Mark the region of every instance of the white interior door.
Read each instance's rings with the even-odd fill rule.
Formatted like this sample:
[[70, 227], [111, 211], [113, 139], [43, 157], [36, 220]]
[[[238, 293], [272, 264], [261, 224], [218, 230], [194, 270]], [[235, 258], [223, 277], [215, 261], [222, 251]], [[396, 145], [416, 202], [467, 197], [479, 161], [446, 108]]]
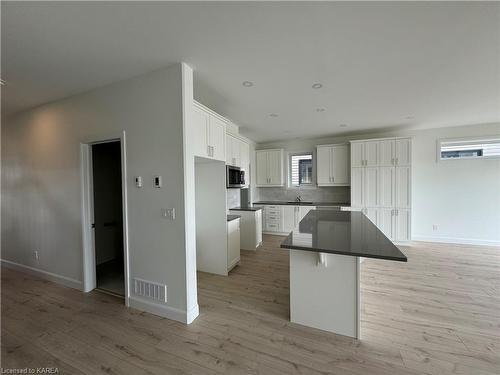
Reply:
[[395, 152], [396, 164], [402, 166], [407, 166], [411, 164], [411, 139], [407, 138], [405, 139], [397, 139], [395, 142]]
[[349, 159], [349, 149], [347, 145], [333, 146], [331, 150], [332, 155], [331, 159], [332, 171], [332, 182], [336, 184], [349, 184], [349, 173], [350, 169], [348, 161]]
[[351, 168], [351, 203], [352, 207], [358, 207], [356, 208], [364, 207], [364, 198], [363, 194], [364, 186], [364, 168]]
[[226, 127], [224, 122], [213, 116], [210, 116], [209, 144], [209, 145], [213, 147], [213, 153], [212, 157], [217, 160], [226, 161], [225, 151], [226, 151], [225, 143], [226, 137]]
[[411, 187], [410, 174], [410, 167], [395, 167], [395, 193], [396, 199], [395, 206], [399, 208], [410, 208], [411, 204], [411, 195], [410, 191]]
[[318, 147], [317, 150], [316, 167], [317, 165], [317, 184], [323, 185], [327, 185], [332, 183], [331, 178], [331, 165], [330, 167], [331, 160], [331, 147]]
[[268, 175], [268, 152], [266, 151], [259, 151], [257, 152], [256, 153], [256, 179], [257, 185], [267, 185], [269, 184]]
[[378, 167], [368, 167], [363, 169], [365, 170], [364, 177], [364, 190], [363, 188], [364, 206], [367, 207], [378, 207]]
[[365, 148], [364, 152], [365, 156], [365, 165], [368, 166], [374, 166], [378, 165], [378, 157], [379, 141], [367, 141], [369, 142], [365, 142]]
[[382, 166], [391, 166], [393, 165], [395, 150], [394, 152], [395, 145], [395, 141], [393, 140], [382, 140], [379, 144], [379, 165]]
[[356, 143], [351, 143], [351, 166], [354, 167], [360, 167], [364, 165], [363, 163], [364, 159], [364, 143], [362, 142], [354, 142]]
[[380, 207], [395, 207], [395, 201], [395, 167], [379, 167], [379, 188], [378, 192], [379, 194], [379, 198], [378, 202]]

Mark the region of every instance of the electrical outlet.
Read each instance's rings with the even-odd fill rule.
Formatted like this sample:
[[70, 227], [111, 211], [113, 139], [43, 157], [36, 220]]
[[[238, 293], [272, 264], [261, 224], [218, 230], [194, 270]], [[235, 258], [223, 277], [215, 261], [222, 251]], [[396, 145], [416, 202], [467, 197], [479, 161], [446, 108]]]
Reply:
[[433, 231], [438, 231], [438, 225], [434, 224], [432, 226]]
[[34, 259], [38, 261], [39, 259], [39, 253], [36, 249], [33, 253]]
[[172, 220], [175, 220], [175, 208], [166, 208], [162, 209], [162, 217]]

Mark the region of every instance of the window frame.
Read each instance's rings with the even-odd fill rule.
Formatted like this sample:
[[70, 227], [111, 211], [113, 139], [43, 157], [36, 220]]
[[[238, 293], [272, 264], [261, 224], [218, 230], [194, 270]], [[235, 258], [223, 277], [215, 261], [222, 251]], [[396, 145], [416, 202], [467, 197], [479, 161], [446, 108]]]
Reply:
[[[292, 189], [317, 189], [316, 178], [316, 157], [314, 151], [302, 151], [298, 152], [287, 152], [287, 188]], [[310, 184], [296, 185], [292, 185], [292, 156], [302, 156], [304, 155], [311, 155], [312, 165], [312, 181]]]
[[451, 138], [441, 138], [437, 139], [436, 148], [436, 157], [438, 162], [454, 160], [475, 160], [496, 159], [500, 159], [500, 155], [480, 156], [468, 156], [453, 158], [442, 158], [441, 153], [442, 153], [441, 149], [444, 142], [454, 142], [473, 143], [477, 142], [492, 143], [497, 140], [500, 144], [500, 135], [498, 136], [493, 136], [473, 137]]

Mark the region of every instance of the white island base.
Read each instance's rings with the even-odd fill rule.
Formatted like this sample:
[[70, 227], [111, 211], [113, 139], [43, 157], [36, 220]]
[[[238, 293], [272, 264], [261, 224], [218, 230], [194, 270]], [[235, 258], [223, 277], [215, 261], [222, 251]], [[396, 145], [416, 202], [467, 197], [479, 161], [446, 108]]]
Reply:
[[360, 305], [359, 272], [360, 268], [359, 257], [343, 255], [322, 253], [300, 250], [290, 250], [290, 317], [292, 322], [311, 327], [359, 339]]

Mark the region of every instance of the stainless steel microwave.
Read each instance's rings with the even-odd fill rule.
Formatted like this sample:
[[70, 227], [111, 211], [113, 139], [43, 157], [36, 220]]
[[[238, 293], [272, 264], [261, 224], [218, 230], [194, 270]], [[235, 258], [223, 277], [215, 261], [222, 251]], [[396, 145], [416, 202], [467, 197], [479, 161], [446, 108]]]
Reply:
[[229, 188], [240, 188], [244, 186], [245, 184], [245, 171], [243, 171], [238, 167], [227, 165], [226, 168], [226, 187]]

